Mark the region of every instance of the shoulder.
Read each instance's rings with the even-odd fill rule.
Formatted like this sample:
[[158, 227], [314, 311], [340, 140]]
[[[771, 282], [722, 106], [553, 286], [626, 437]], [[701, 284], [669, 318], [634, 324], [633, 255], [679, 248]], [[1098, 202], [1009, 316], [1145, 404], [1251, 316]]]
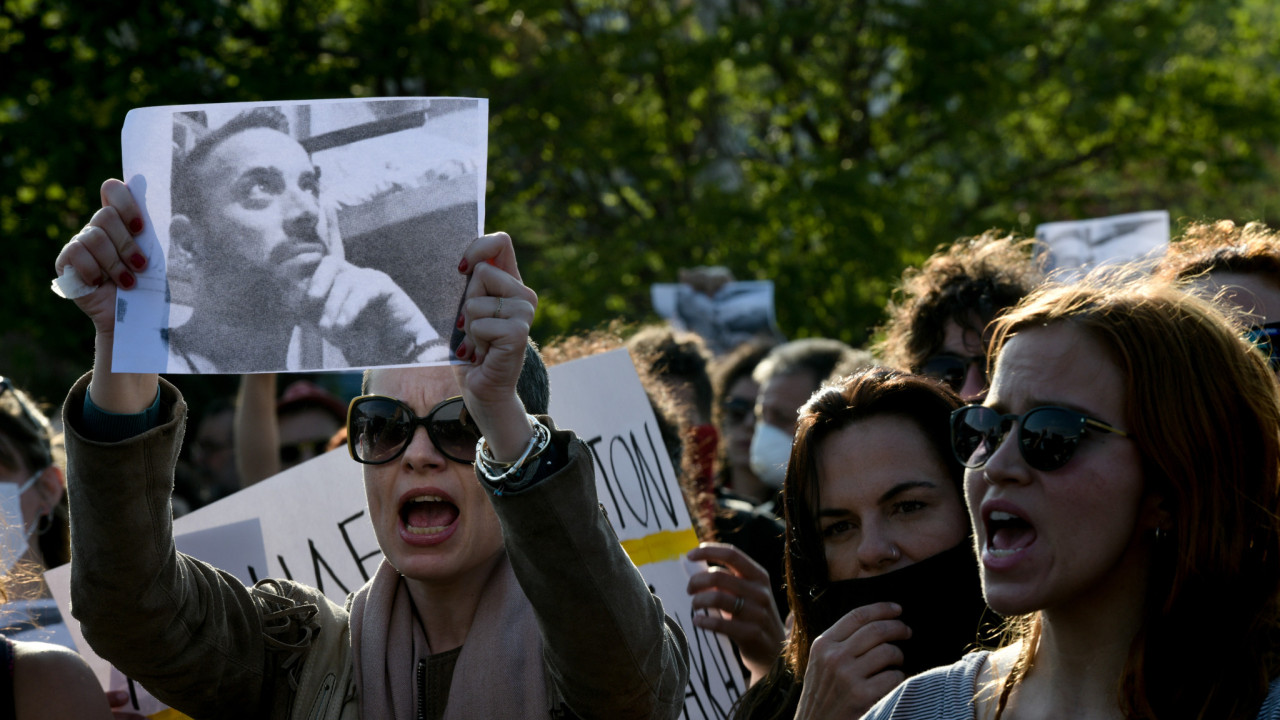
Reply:
[[909, 678], [883, 698], [864, 715], [864, 720], [886, 720], [896, 718], [910, 718], [915, 719], [934, 718], [952, 720], [974, 717], [973, 702], [978, 678], [990, 653], [986, 651], [979, 651], [966, 655], [951, 665], [939, 667]]
[[110, 718], [111, 714], [104, 691], [88, 666], [80, 656], [67, 648], [46, 643], [15, 641], [14, 645], [14, 668], [15, 708], [18, 717], [45, 717]]

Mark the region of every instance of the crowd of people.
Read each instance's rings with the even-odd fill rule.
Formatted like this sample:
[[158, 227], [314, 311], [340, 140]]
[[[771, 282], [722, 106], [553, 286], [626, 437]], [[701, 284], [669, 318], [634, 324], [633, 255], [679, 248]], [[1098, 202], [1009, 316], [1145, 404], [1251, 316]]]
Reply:
[[[626, 347], [645, 388], [701, 543], [687, 558], [708, 564], [688, 578], [695, 625], [729, 639], [750, 683], [730, 712], [739, 719], [1125, 717], [1280, 718], [1280, 235], [1257, 223], [1202, 222], [1183, 229], [1154, 269], [1114, 265], [1068, 282], [1040, 271], [1030, 240], [995, 232], [953, 241], [904, 274], [871, 345], [858, 349], [832, 337], [780, 341], [768, 334], [716, 355], [699, 335], [665, 326], [612, 327], [535, 346], [529, 339], [538, 299], [519, 274], [516, 242], [501, 232], [474, 240], [457, 267], [469, 280], [457, 323], [459, 365], [369, 369], [351, 403], [307, 380], [245, 375], [238, 396], [189, 409], [178, 386], [156, 375], [112, 373], [116, 293], [128, 293], [149, 261], [134, 240], [144, 227], [138, 205], [123, 182], [103, 185], [104, 207], [55, 259], [96, 289], [75, 301], [94, 325], [96, 360], [52, 418], [13, 382], [0, 377], [0, 485], [18, 518], [6, 532], [7, 592], [34, 622], [11, 621], [0, 649], [0, 707], [10, 686], [18, 718], [52, 716], [35, 701], [59, 702], [57, 717], [122, 717], [122, 698], [105, 694], [68, 644], [38, 573], [71, 562], [73, 615], [94, 650], [171, 706], [193, 717], [366, 718], [679, 718], [690, 676], [689, 642], [619, 544], [596, 496], [591, 452], [575, 433], [549, 418], [547, 366]], [[368, 582], [339, 606], [303, 583], [270, 577], [251, 586], [174, 550], [172, 518], [342, 446], [363, 471], [369, 518], [384, 559]]]

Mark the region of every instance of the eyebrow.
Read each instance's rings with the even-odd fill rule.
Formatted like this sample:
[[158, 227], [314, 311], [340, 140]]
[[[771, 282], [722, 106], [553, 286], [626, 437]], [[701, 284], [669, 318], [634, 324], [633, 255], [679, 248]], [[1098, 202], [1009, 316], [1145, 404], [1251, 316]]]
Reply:
[[[877, 499], [877, 504], [883, 505], [898, 496], [910, 490], [917, 489], [934, 489], [938, 487], [936, 483], [924, 480], [907, 481], [896, 484]], [[829, 508], [820, 508], [817, 514], [818, 519], [845, 517], [852, 514], [847, 509], [827, 507]]]

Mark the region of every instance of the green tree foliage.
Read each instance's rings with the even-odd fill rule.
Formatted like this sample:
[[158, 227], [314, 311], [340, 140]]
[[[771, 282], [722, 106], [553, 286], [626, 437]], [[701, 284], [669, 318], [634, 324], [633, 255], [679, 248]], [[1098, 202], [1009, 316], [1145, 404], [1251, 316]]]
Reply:
[[536, 332], [546, 336], [649, 313], [648, 287], [696, 264], [726, 264], [739, 277], [775, 280], [780, 323], [790, 336], [825, 335], [864, 342], [901, 270], [949, 240], [996, 226], [1028, 232], [1037, 222], [1166, 207], [1176, 217], [1263, 219], [1274, 212], [1273, 132], [1280, 106], [1276, 10], [1266, 1], [1216, 2], [1049, 0], [702, 0], [697, 2], [385, 0], [140, 0], [125, 14], [105, 3], [5, 0], [0, 37], [6, 68], [0, 100], [0, 227], [15, 256], [8, 264], [0, 367], [53, 397], [91, 360], [89, 324], [47, 291], [54, 255], [98, 205], [97, 184], [120, 171], [118, 130], [131, 107], [177, 103], [390, 95], [477, 95], [491, 98], [488, 228], [509, 230], [522, 248], [522, 272], [543, 298]]

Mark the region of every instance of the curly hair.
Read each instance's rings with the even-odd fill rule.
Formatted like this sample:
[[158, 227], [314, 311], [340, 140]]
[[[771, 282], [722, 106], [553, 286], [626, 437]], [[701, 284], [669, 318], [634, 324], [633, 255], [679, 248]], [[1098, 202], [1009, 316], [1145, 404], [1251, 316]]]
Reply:
[[1031, 257], [1032, 240], [989, 230], [979, 236], [958, 239], [949, 246], [941, 247], [919, 267], [905, 269], [901, 282], [886, 307], [887, 322], [879, 329], [885, 336], [875, 349], [878, 356], [890, 366], [915, 372], [942, 347], [948, 321], [983, 337], [986, 326], [1003, 311], [1015, 305], [1041, 282], [1043, 273]]
[[1230, 220], [1220, 220], [1213, 222], [1193, 223], [1187, 227], [1176, 241], [1171, 243], [1165, 256], [1156, 268], [1157, 276], [1168, 279], [1184, 279], [1214, 272], [1226, 272], [1263, 275], [1280, 285], [1280, 234], [1260, 222], [1250, 222], [1240, 227]]

